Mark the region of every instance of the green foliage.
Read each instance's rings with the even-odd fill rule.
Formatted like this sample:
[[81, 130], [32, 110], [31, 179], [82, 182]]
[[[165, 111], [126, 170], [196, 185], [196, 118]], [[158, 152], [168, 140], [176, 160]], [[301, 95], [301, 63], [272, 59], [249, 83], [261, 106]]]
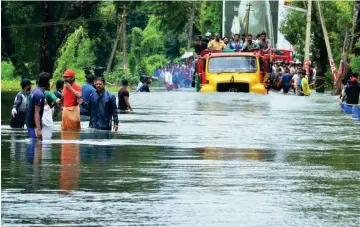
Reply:
[[221, 14], [222, 16], [222, 1], [205, 1], [201, 3], [200, 11], [196, 21], [195, 20], [195, 25], [199, 31], [203, 34], [207, 32], [211, 32], [213, 34], [221, 31], [222, 19]]
[[165, 39], [164, 35], [161, 30], [161, 24], [159, 19], [154, 16], [150, 16], [149, 20], [147, 25], [143, 31], [139, 28], [136, 27], [132, 29], [131, 36], [131, 48], [128, 61], [130, 72], [136, 79], [143, 75], [149, 75], [158, 67], [163, 66], [169, 63], [169, 60], [164, 56], [165, 48]]
[[12, 80], [15, 76], [15, 69], [11, 62], [2, 61], [1, 64], [1, 79], [4, 80]]
[[142, 33], [141, 49], [143, 50], [145, 55], [159, 54], [164, 52], [165, 48], [164, 43], [164, 38], [163, 34], [160, 29], [161, 27], [161, 21], [156, 18], [155, 16], [151, 16], [146, 27]]
[[102, 3], [98, 8], [98, 10], [99, 16], [104, 17], [108, 17], [112, 15], [115, 16], [116, 14], [116, 8], [113, 2], [102, 2]]
[[[341, 61], [346, 31], [350, 32], [352, 21], [352, 15], [353, 1], [323, 1], [320, 2], [323, 12], [332, 52], [335, 64]], [[311, 44], [310, 49], [311, 57], [311, 61], [316, 63], [317, 68], [319, 72], [325, 75], [329, 84], [333, 84], [331, 74], [331, 70], [328, 66], [329, 64], [327, 52], [317, 6], [317, 4], [314, 0], [313, 4], [311, 20]], [[304, 13], [292, 10], [288, 14], [286, 20], [281, 25], [280, 30], [288, 41], [294, 46], [297, 57], [302, 61], [304, 57], [305, 45], [306, 23], [306, 13]], [[296, 2], [293, 4], [299, 7], [304, 7], [304, 2]]]
[[[137, 2], [81, 1], [46, 2], [8, 1], [2, 2], [2, 26], [7, 27], [2, 34], [2, 60], [11, 62], [14, 70], [11, 74], [8, 68], [2, 68], [3, 76], [12, 78], [16, 75], [26, 76], [25, 72], [34, 79], [41, 69], [52, 73], [55, 79], [60, 79], [65, 68], [72, 68], [77, 74], [77, 81], [83, 81], [83, 67], [93, 65], [106, 66], [110, 55], [116, 34], [117, 26], [121, 21], [122, 7], [126, 5], [128, 44], [128, 70], [126, 76], [137, 78], [142, 74], [150, 75], [156, 67], [166, 65], [173, 58], [178, 58], [181, 53], [180, 48], [185, 47], [188, 39], [189, 16], [191, 12], [195, 11], [194, 36], [211, 30], [212, 34], [221, 30], [221, 13], [222, 2], [204, 1], [161, 1], [157, 2], [141, 1]], [[122, 55], [117, 53], [117, 57], [114, 62], [115, 66], [109, 81], [119, 82], [122, 74]], [[50, 22], [55, 22], [54, 26], [41, 27], [40, 24]], [[118, 44], [118, 53], [121, 48]]]
[[179, 57], [176, 58], [172, 60], [174, 61], [172, 62], [177, 63], [179, 63], [183, 60]]
[[122, 80], [125, 79], [129, 81], [129, 84], [135, 84], [138, 82], [139, 78], [139, 77], [134, 76], [128, 69], [124, 74], [122, 66], [118, 65], [115, 67], [114, 71], [109, 73], [105, 73], [105, 77], [108, 82], [115, 85], [120, 85]]
[[83, 68], [87, 66], [91, 66], [94, 62], [96, 57], [95, 56], [94, 52], [92, 50], [93, 42], [88, 38], [84, 38], [79, 44], [77, 51], [75, 55], [76, 60], [73, 66], [73, 67], [78, 68]]
[[284, 34], [285, 38], [293, 45], [297, 55], [297, 58], [301, 61], [305, 60], [304, 59], [305, 38], [306, 24], [306, 16], [303, 12], [291, 11], [293, 12], [289, 13], [286, 20], [284, 20], [280, 26], [280, 30], [282, 34]]
[[147, 65], [150, 72], [154, 72], [156, 68], [161, 67], [163, 67], [169, 64], [171, 62], [163, 55], [153, 55], [149, 57], [146, 60]]
[[92, 48], [96, 55], [95, 64], [98, 66], [106, 66], [110, 55], [116, 34], [118, 19], [118, 13], [115, 6], [114, 2], [104, 1], [97, 5], [97, 7], [92, 9], [89, 16], [95, 20], [90, 22], [87, 28], [87, 33], [93, 44]]
[[2, 80], [1, 83], [1, 91], [19, 91], [21, 90], [20, 81], [21, 83], [20, 78], [13, 78], [10, 80]]
[[[30, 28], [17, 26], [10, 27], [14, 24], [26, 24], [37, 23], [41, 22], [41, 18], [34, 16], [40, 12], [36, 4], [20, 2], [13, 2], [2, 2], [2, 14], [5, 16], [2, 16], [2, 26], [9, 26], [10, 28], [1, 31], [6, 33], [6, 34], [3, 40], [3, 33], [2, 36], [2, 43], [4, 43], [4, 46], [13, 46], [13, 48], [9, 48], [6, 53], [11, 59], [15, 59], [14, 64], [15, 68], [25, 67], [23, 63], [28, 63], [26, 69], [27, 71], [30, 70], [30, 74], [38, 74], [39, 62], [39, 40], [41, 40], [41, 28], [37, 27]], [[17, 73], [26, 73], [22, 70]]]
[[[63, 46], [65, 37], [81, 24], [85, 27], [91, 22], [82, 21], [76, 19], [88, 19], [91, 8], [96, 6], [99, 2], [58, 1], [7, 1], [2, 3], [2, 18], [1, 22], [2, 28], [2, 52], [7, 59], [10, 59], [14, 66], [17, 75], [23, 75], [31, 78], [35, 78], [41, 70], [51, 73], [54, 73], [54, 66], [57, 56], [59, 47]], [[41, 24], [50, 22], [54, 25], [41, 27]]]
[[132, 71], [131, 70], [127, 70], [124, 74], [123, 67], [123, 57], [121, 52], [117, 52], [116, 59], [116, 63], [114, 68], [111, 72], [107, 73], [104, 74], [105, 77], [107, 82], [118, 87], [121, 85], [121, 80], [125, 79], [128, 80], [130, 84], [135, 84], [138, 82], [139, 78], [139, 77], [130, 72]]
[[131, 49], [128, 62], [130, 71], [133, 75], [139, 76], [139, 70], [140, 62], [142, 61], [143, 57], [142, 49], [141, 47], [141, 43], [143, 39], [143, 31], [139, 28], [136, 27], [132, 29], [131, 36]]
[[[351, 54], [350, 57], [350, 66], [352, 69], [352, 71], [357, 73], [360, 74], [360, 56], [357, 56], [353, 54]], [[359, 39], [356, 44], [355, 46], [358, 48], [360, 48], [360, 39]]]
[[56, 65], [56, 69], [54, 73], [54, 79], [60, 79], [64, 71], [69, 68], [73, 70], [78, 74], [84, 74], [83, 69], [84, 67], [93, 65], [95, 58], [94, 53], [90, 50], [91, 42], [87, 36], [82, 26], [77, 29], [68, 37], [66, 42], [60, 50], [60, 56], [57, 60]]
[[329, 35], [329, 39], [335, 62], [340, 62], [342, 55], [342, 50], [346, 32], [345, 33], [344, 28], [349, 29], [349, 33], [352, 26], [353, 1], [331, 1], [327, 2], [322, 2], [324, 15], [326, 25]]
[[[196, 34], [197, 25], [196, 20], [202, 19], [199, 15], [199, 10], [201, 6], [202, 1], [160, 1], [156, 3], [151, 2], [152, 6], [152, 11], [156, 18], [161, 21], [160, 31], [162, 31], [164, 35], [164, 43], [166, 50], [166, 56], [172, 58], [176, 58], [180, 54], [179, 49], [182, 46], [186, 46], [188, 38], [189, 18], [192, 11], [194, 10], [195, 16], [195, 24], [194, 28]], [[221, 14], [219, 17], [221, 21]]]
[[134, 53], [130, 53], [128, 56], [128, 68], [130, 72], [135, 73], [136, 69], [136, 59], [134, 55], [132, 54]]

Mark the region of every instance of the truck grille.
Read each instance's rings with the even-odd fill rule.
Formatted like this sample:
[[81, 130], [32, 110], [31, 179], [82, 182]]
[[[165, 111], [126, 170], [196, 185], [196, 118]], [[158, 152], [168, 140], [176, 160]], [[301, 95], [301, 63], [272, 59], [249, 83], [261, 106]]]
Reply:
[[249, 84], [247, 83], [221, 83], [217, 84], [217, 92], [241, 92], [248, 93], [250, 91]]

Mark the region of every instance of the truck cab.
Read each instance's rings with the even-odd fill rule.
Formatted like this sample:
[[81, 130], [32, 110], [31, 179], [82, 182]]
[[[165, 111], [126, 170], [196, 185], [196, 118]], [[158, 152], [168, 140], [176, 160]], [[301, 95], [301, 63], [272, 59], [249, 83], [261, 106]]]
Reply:
[[207, 53], [202, 53], [202, 57], [198, 61], [198, 69], [197, 69], [200, 81], [200, 92], [241, 92], [250, 93], [248, 92], [264, 94], [266, 93], [265, 87], [261, 82], [260, 77], [261, 77], [259, 57], [256, 53], [248, 52], [244, 53], [236, 52], [232, 53], [224, 52], [216, 52], [212, 51]]
[[266, 85], [267, 79], [271, 69], [270, 64], [271, 60], [279, 59], [279, 57], [288, 61], [288, 57], [289, 53], [280, 56], [276, 55], [266, 54], [260, 51], [248, 52], [225, 52], [208, 50], [204, 50], [201, 54], [197, 62], [197, 68], [199, 87], [199, 92], [239, 92], [263, 94], [267, 93]]

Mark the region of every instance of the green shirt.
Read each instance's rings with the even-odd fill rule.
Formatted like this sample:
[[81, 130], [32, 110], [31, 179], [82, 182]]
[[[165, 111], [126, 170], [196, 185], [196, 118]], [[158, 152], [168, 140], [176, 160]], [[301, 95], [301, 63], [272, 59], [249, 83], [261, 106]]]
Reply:
[[50, 92], [52, 91], [45, 90], [45, 97], [48, 104], [48, 105], [52, 106], [51, 105], [56, 102], [57, 98], [54, 93]]

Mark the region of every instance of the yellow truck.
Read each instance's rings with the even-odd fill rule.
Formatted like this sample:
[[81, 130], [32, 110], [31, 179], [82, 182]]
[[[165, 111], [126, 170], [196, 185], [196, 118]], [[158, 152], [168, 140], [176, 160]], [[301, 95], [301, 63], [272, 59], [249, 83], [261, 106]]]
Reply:
[[257, 52], [229, 52], [210, 51], [203, 53], [197, 61], [197, 72], [198, 76], [197, 80], [198, 84], [197, 90], [201, 92], [239, 92], [265, 94], [267, 93], [263, 79], [265, 74], [261, 66], [262, 57]]

